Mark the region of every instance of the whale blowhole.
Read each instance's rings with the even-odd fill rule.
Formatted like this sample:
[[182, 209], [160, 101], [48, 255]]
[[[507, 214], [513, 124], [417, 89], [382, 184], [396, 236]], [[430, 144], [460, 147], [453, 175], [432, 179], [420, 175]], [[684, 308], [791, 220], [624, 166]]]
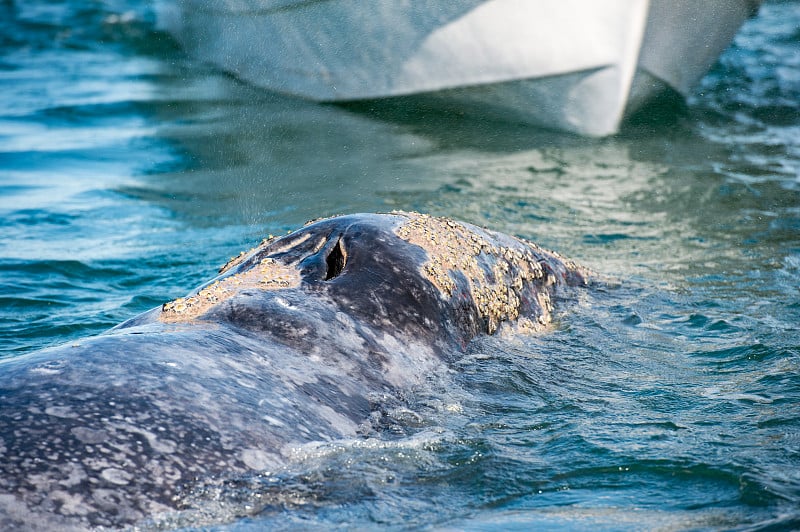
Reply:
[[327, 269], [326, 274], [325, 281], [329, 281], [341, 274], [345, 266], [347, 258], [347, 254], [343, 244], [342, 238], [339, 238], [336, 244], [326, 258]]

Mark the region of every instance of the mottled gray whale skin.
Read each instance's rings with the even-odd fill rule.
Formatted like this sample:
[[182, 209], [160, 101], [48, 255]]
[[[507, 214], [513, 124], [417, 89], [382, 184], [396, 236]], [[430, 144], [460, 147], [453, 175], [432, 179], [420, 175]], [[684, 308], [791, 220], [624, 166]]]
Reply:
[[394, 396], [423, 383], [428, 372], [456, 359], [475, 335], [507, 331], [542, 329], [550, 322], [551, 298], [560, 285], [585, 285], [586, 272], [573, 263], [522, 240], [441, 218], [399, 212], [342, 216], [314, 222], [282, 238], [271, 239], [228, 263], [217, 278], [188, 295], [137, 317], [100, 336], [0, 362], [0, 529], [77, 529], [136, 526], [191, 506], [186, 496], [198, 483], [279, 468], [292, 446], [374, 433], [375, 397]]

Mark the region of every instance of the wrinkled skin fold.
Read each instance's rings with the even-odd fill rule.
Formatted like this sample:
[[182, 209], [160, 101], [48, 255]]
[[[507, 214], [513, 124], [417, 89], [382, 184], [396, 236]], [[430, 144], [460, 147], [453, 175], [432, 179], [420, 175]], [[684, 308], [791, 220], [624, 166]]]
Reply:
[[126, 527], [188, 507], [185, 494], [204, 479], [229, 477], [280, 467], [292, 445], [356, 437], [369, 432], [374, 396], [397, 394], [420, 384], [430, 370], [454, 361], [476, 335], [538, 331], [550, 324], [552, 299], [563, 286], [587, 284], [586, 270], [528, 242], [458, 222], [412, 213], [347, 215], [318, 221], [284, 237], [270, 240], [230, 261], [215, 279], [186, 296], [145, 313], [97, 337], [0, 362], [0, 529]]

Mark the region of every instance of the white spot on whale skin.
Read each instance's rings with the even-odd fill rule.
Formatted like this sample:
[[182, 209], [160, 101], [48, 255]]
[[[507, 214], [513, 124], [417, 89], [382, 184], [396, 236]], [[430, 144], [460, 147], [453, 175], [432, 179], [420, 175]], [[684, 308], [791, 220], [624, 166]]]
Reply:
[[41, 510], [32, 510], [22, 499], [10, 494], [0, 494], [0, 522], [11, 530], [56, 530], [66, 532], [76, 532], [87, 528], [77, 526], [74, 522], [70, 522], [64, 517]]
[[166, 439], [160, 439], [153, 433], [147, 430], [128, 424], [120, 424], [113, 427], [119, 430], [122, 430], [143, 436], [147, 441], [151, 448], [155, 451], [163, 453], [174, 453], [177, 449], [177, 444], [173, 441]]
[[72, 494], [63, 490], [54, 490], [49, 496], [50, 499], [61, 503], [59, 513], [66, 515], [74, 515], [83, 516], [87, 515], [95, 509], [85, 503], [82, 496], [78, 494]]
[[293, 309], [295, 308], [290, 302], [283, 298], [279, 296], [274, 299], [276, 303], [287, 309]]
[[463, 411], [461, 404], [455, 403], [449, 403], [444, 406], [444, 410], [449, 413], [458, 414], [462, 413]]
[[60, 373], [64, 369], [66, 365], [66, 361], [62, 360], [53, 360], [38, 365], [30, 370], [31, 372], [46, 375], [55, 375]]
[[168, 462], [161, 462], [158, 460], [150, 460], [145, 467], [145, 469], [156, 482], [161, 485], [170, 485], [175, 483], [182, 478], [181, 471]]
[[76, 437], [80, 441], [86, 444], [97, 444], [106, 441], [108, 434], [103, 430], [96, 430], [85, 427], [75, 427], [71, 429], [72, 435]]
[[111, 483], [118, 485], [127, 485], [132, 478], [131, 474], [125, 471], [119, 469], [113, 468], [106, 468], [101, 473], [101, 477]]
[[87, 478], [87, 475], [82, 466], [81, 466], [74, 462], [67, 462], [61, 469], [62, 474], [66, 469], [67, 477], [59, 481], [59, 485], [66, 487], [72, 487], [77, 485]]
[[352, 435], [357, 433], [358, 425], [345, 416], [326, 405], [319, 405], [318, 407], [317, 414], [334, 428], [342, 434]]
[[45, 413], [56, 417], [65, 418], [76, 418], [79, 416], [73, 412], [71, 406], [50, 406], [45, 409]]
[[242, 450], [240, 454], [240, 458], [245, 465], [251, 469], [261, 471], [276, 467], [279, 463], [276, 457], [262, 450], [250, 448]]
[[278, 419], [274, 417], [267, 415], [265, 415], [261, 418], [271, 425], [278, 427], [282, 427], [286, 426], [285, 423]]

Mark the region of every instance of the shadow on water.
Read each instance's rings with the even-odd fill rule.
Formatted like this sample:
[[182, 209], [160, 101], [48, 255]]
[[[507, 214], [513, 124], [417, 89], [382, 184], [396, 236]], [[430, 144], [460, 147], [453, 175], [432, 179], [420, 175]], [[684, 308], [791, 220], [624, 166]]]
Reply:
[[468, 149], [500, 153], [510, 153], [550, 145], [569, 145], [585, 141], [580, 137], [548, 130], [497, 118], [465, 105], [449, 106], [445, 100], [419, 95], [399, 98], [342, 103], [335, 106], [360, 116], [397, 125], [429, 139], [442, 151]]

